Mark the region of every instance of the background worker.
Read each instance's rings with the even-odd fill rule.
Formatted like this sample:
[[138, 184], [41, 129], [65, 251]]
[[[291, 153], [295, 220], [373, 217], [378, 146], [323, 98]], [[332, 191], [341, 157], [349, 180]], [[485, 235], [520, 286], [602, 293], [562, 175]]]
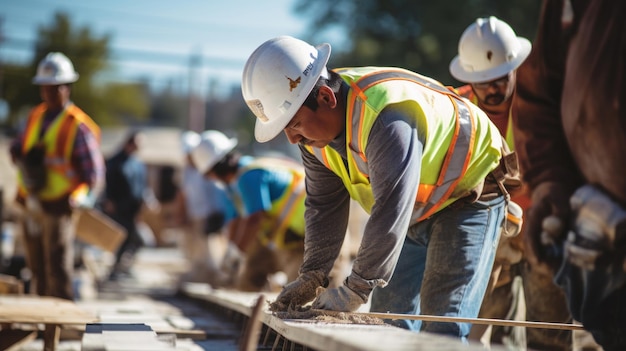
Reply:
[[79, 76], [70, 60], [63, 53], [51, 52], [40, 61], [33, 83], [40, 86], [40, 91], [43, 102], [34, 108], [28, 117], [25, 128], [12, 143], [10, 151], [13, 162], [17, 165], [18, 186], [17, 201], [24, 211], [22, 221], [28, 268], [32, 271], [37, 294], [58, 297], [71, 300], [75, 297], [72, 286], [74, 258], [73, 249], [75, 235], [71, 220], [72, 211], [78, 207], [92, 207], [104, 184], [104, 163], [100, 148], [100, 129], [93, 120], [70, 100], [72, 83], [77, 81]]
[[219, 233], [223, 226], [235, 216], [235, 210], [225, 191], [213, 181], [205, 178], [195, 166], [190, 152], [201, 142], [201, 135], [192, 131], [185, 131], [180, 138], [185, 158], [185, 164], [182, 171], [182, 188], [185, 201], [185, 211], [188, 224], [188, 229], [184, 235], [182, 245], [183, 252], [191, 264], [187, 273], [183, 275], [182, 280], [194, 282], [206, 282], [214, 287], [222, 285], [226, 280], [219, 266], [219, 260], [226, 248], [227, 243]]
[[137, 227], [137, 219], [149, 190], [146, 167], [142, 161], [137, 158], [136, 154], [140, 147], [142, 135], [136, 131], [131, 131], [124, 140], [118, 151], [106, 161], [106, 187], [102, 204], [103, 212], [124, 227], [127, 233], [126, 237], [116, 252], [115, 261], [109, 275], [109, 280], [113, 281], [131, 277], [131, 269], [136, 253], [144, 243]]
[[[244, 99], [256, 117], [255, 137], [258, 142], [268, 141], [284, 131], [290, 142], [299, 144], [306, 172], [306, 240], [305, 255], [298, 279], [286, 285], [271, 308], [285, 309], [292, 305], [301, 305], [313, 300], [312, 308], [354, 312], [367, 301], [373, 289], [371, 310], [398, 313], [476, 317], [487, 285], [504, 216], [505, 199], [492, 171], [500, 168], [502, 139], [497, 129], [477, 107], [467, 103], [436, 81], [409, 71], [396, 68], [361, 67], [327, 71], [326, 65], [330, 55], [329, 43], [315, 47], [287, 35], [266, 41], [251, 54], [244, 68], [242, 87]], [[351, 196], [371, 213], [351, 273], [339, 287], [325, 289], [328, 274], [344, 240]], [[403, 327], [467, 338], [470, 326], [466, 323], [426, 323], [401, 321]]]
[[626, 50], [626, 2], [605, 0], [580, 1], [544, 1], [536, 39], [528, 59], [518, 70], [517, 95], [514, 106], [517, 111], [515, 142], [525, 180], [532, 190], [532, 205], [527, 217], [526, 237], [530, 241], [528, 258], [534, 260], [556, 273], [555, 280], [564, 289], [573, 318], [583, 324], [605, 351], [626, 349], [626, 284], [624, 236], [626, 232], [626, 167], [624, 160], [626, 153], [626, 61], [624, 57]]
[[303, 254], [304, 220], [304, 176], [302, 166], [292, 161], [275, 158], [256, 158], [245, 156], [234, 150], [237, 144], [235, 137], [230, 139], [220, 132], [212, 130], [203, 133], [201, 142], [191, 152], [191, 158], [200, 173], [228, 186], [239, 215], [239, 219], [229, 224], [229, 238], [241, 251], [245, 257], [242, 270], [235, 284], [238, 289], [245, 291], [255, 291], [268, 290], [268, 279], [272, 274], [283, 271], [289, 279], [295, 279]]
[[[459, 41], [459, 53], [450, 63], [450, 73], [456, 79], [469, 84], [456, 88], [456, 92], [481, 108], [487, 115], [505, 138], [509, 148], [514, 149], [513, 130], [513, 117], [517, 112], [512, 108], [515, 90], [517, 68], [524, 62], [531, 50], [531, 44], [526, 38], [518, 37], [507, 23], [492, 16], [488, 18], [480, 18], [466, 28]], [[571, 320], [564, 295], [543, 270], [532, 267], [524, 259], [524, 244], [523, 235], [510, 236], [503, 234], [497, 251], [491, 279], [479, 316], [483, 318], [514, 319], [537, 321], [567, 322]], [[517, 346], [522, 349], [528, 347], [540, 349], [563, 350], [571, 349], [571, 332], [564, 330], [514, 327], [507, 328], [494, 326], [491, 335], [494, 342]], [[525, 212], [530, 205], [530, 199], [524, 188], [512, 195], [512, 201], [520, 205]], [[487, 326], [475, 324], [472, 328], [472, 338], [480, 339]]]

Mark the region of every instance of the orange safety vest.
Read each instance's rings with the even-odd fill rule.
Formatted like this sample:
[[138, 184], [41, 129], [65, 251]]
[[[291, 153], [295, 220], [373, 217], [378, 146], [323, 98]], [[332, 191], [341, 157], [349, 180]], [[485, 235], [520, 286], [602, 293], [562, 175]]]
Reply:
[[[91, 131], [98, 142], [100, 142], [100, 129], [94, 121], [78, 107], [72, 103], [68, 104], [52, 122], [41, 137], [42, 122], [47, 109], [47, 103], [41, 103], [33, 109], [28, 119], [22, 142], [22, 155], [24, 155], [35, 146], [43, 144], [45, 150], [46, 186], [35, 195], [40, 201], [56, 201], [68, 196], [77, 191], [84, 192], [88, 191], [87, 185], [79, 181], [78, 176], [70, 163], [77, 131], [80, 124], [85, 124]], [[25, 198], [30, 194], [26, 187], [22, 171], [18, 169], [18, 197]]]

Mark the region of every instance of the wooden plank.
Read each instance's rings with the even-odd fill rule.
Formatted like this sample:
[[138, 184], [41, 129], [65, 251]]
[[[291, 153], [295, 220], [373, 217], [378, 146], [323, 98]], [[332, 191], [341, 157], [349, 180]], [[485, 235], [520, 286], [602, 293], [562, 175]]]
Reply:
[[97, 321], [96, 316], [78, 307], [74, 302], [58, 298], [52, 297], [25, 295], [2, 295], [0, 298], [0, 323], [15, 323], [56, 324], [60, 325], [71, 324], [84, 324]]
[[84, 243], [89, 244], [110, 252], [115, 253], [126, 237], [127, 236], [126, 229], [104, 214], [94, 209], [82, 209], [74, 211], [73, 217], [76, 233], [76, 238]]
[[[440, 350], [484, 351], [484, 347], [478, 343], [463, 344], [460, 339], [426, 332], [418, 333], [388, 325], [349, 324], [310, 320], [283, 320], [273, 315], [267, 309], [267, 303], [260, 317], [263, 323], [286, 339], [314, 350], [341, 351], [377, 351], [383, 349], [391, 351]], [[260, 294], [254, 293], [243, 293], [238, 291], [202, 289], [190, 287], [184, 291], [190, 297], [201, 299], [238, 312], [250, 317], [254, 305]], [[497, 351], [505, 351], [505, 348], [494, 345], [490, 350]], [[275, 299], [275, 295], [268, 294], [267, 298], [270, 302]]]

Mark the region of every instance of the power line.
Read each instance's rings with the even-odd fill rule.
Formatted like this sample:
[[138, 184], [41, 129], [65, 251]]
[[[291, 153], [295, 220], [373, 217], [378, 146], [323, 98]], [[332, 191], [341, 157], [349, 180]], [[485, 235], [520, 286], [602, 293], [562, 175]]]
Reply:
[[[145, 50], [133, 49], [110, 47], [112, 55], [110, 58], [111, 61], [122, 62], [128, 61], [145, 62], [147, 61], [157, 63], [179, 66], [188, 66], [188, 62], [191, 54], [187, 54], [150, 50]], [[225, 57], [211, 56], [195, 53], [192, 55], [198, 55], [202, 65], [215, 66], [226, 68], [240, 69], [245, 64], [244, 60]], [[5, 37], [4, 47], [8, 49], [14, 49], [30, 51], [34, 51], [35, 44], [35, 40], [21, 39], [10, 37]]]

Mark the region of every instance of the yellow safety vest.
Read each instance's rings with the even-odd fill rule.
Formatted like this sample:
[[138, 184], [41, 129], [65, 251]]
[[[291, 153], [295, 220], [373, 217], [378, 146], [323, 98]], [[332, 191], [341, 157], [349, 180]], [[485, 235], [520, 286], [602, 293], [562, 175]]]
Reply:
[[[70, 195], [75, 192], [85, 192], [89, 190], [86, 184], [80, 182], [77, 175], [72, 166], [71, 159], [76, 133], [80, 124], [85, 124], [92, 132], [98, 141], [100, 141], [100, 129], [95, 122], [79, 108], [73, 104], [68, 104], [50, 124], [40, 139], [42, 122], [48, 106], [43, 102], [33, 109], [28, 119], [22, 144], [22, 154], [24, 155], [32, 148], [37, 145], [44, 144], [45, 150], [46, 186], [35, 195], [40, 201], [52, 201], [59, 200]], [[18, 196], [25, 199], [28, 195], [28, 191], [25, 186], [24, 175], [18, 169]]]
[[346, 130], [347, 169], [339, 153], [327, 145], [322, 149], [307, 147], [320, 161], [341, 178], [350, 194], [369, 214], [374, 204], [374, 197], [369, 180], [367, 159], [365, 154], [369, 133], [380, 112], [389, 104], [410, 103], [408, 111], [415, 119], [424, 148], [421, 163], [420, 181], [411, 222], [421, 221], [460, 198], [469, 195], [470, 191], [480, 184], [489, 173], [498, 166], [501, 155], [501, 137], [496, 127], [481, 110], [465, 101], [436, 81], [406, 70], [397, 68], [362, 67], [336, 70], [351, 87], [347, 97]]
[[288, 248], [300, 245], [300, 243], [285, 243], [285, 237], [287, 229], [303, 238], [305, 231], [305, 223], [304, 218], [305, 206], [304, 202], [306, 193], [305, 188], [305, 175], [303, 167], [297, 163], [292, 161], [283, 159], [266, 157], [267, 158], [258, 158], [238, 170], [238, 178], [246, 172], [256, 169], [277, 169], [286, 171], [292, 174], [292, 180], [281, 196], [274, 200], [268, 213], [271, 217], [273, 221], [263, 223], [260, 239], [266, 245], [273, 243], [279, 248]]

